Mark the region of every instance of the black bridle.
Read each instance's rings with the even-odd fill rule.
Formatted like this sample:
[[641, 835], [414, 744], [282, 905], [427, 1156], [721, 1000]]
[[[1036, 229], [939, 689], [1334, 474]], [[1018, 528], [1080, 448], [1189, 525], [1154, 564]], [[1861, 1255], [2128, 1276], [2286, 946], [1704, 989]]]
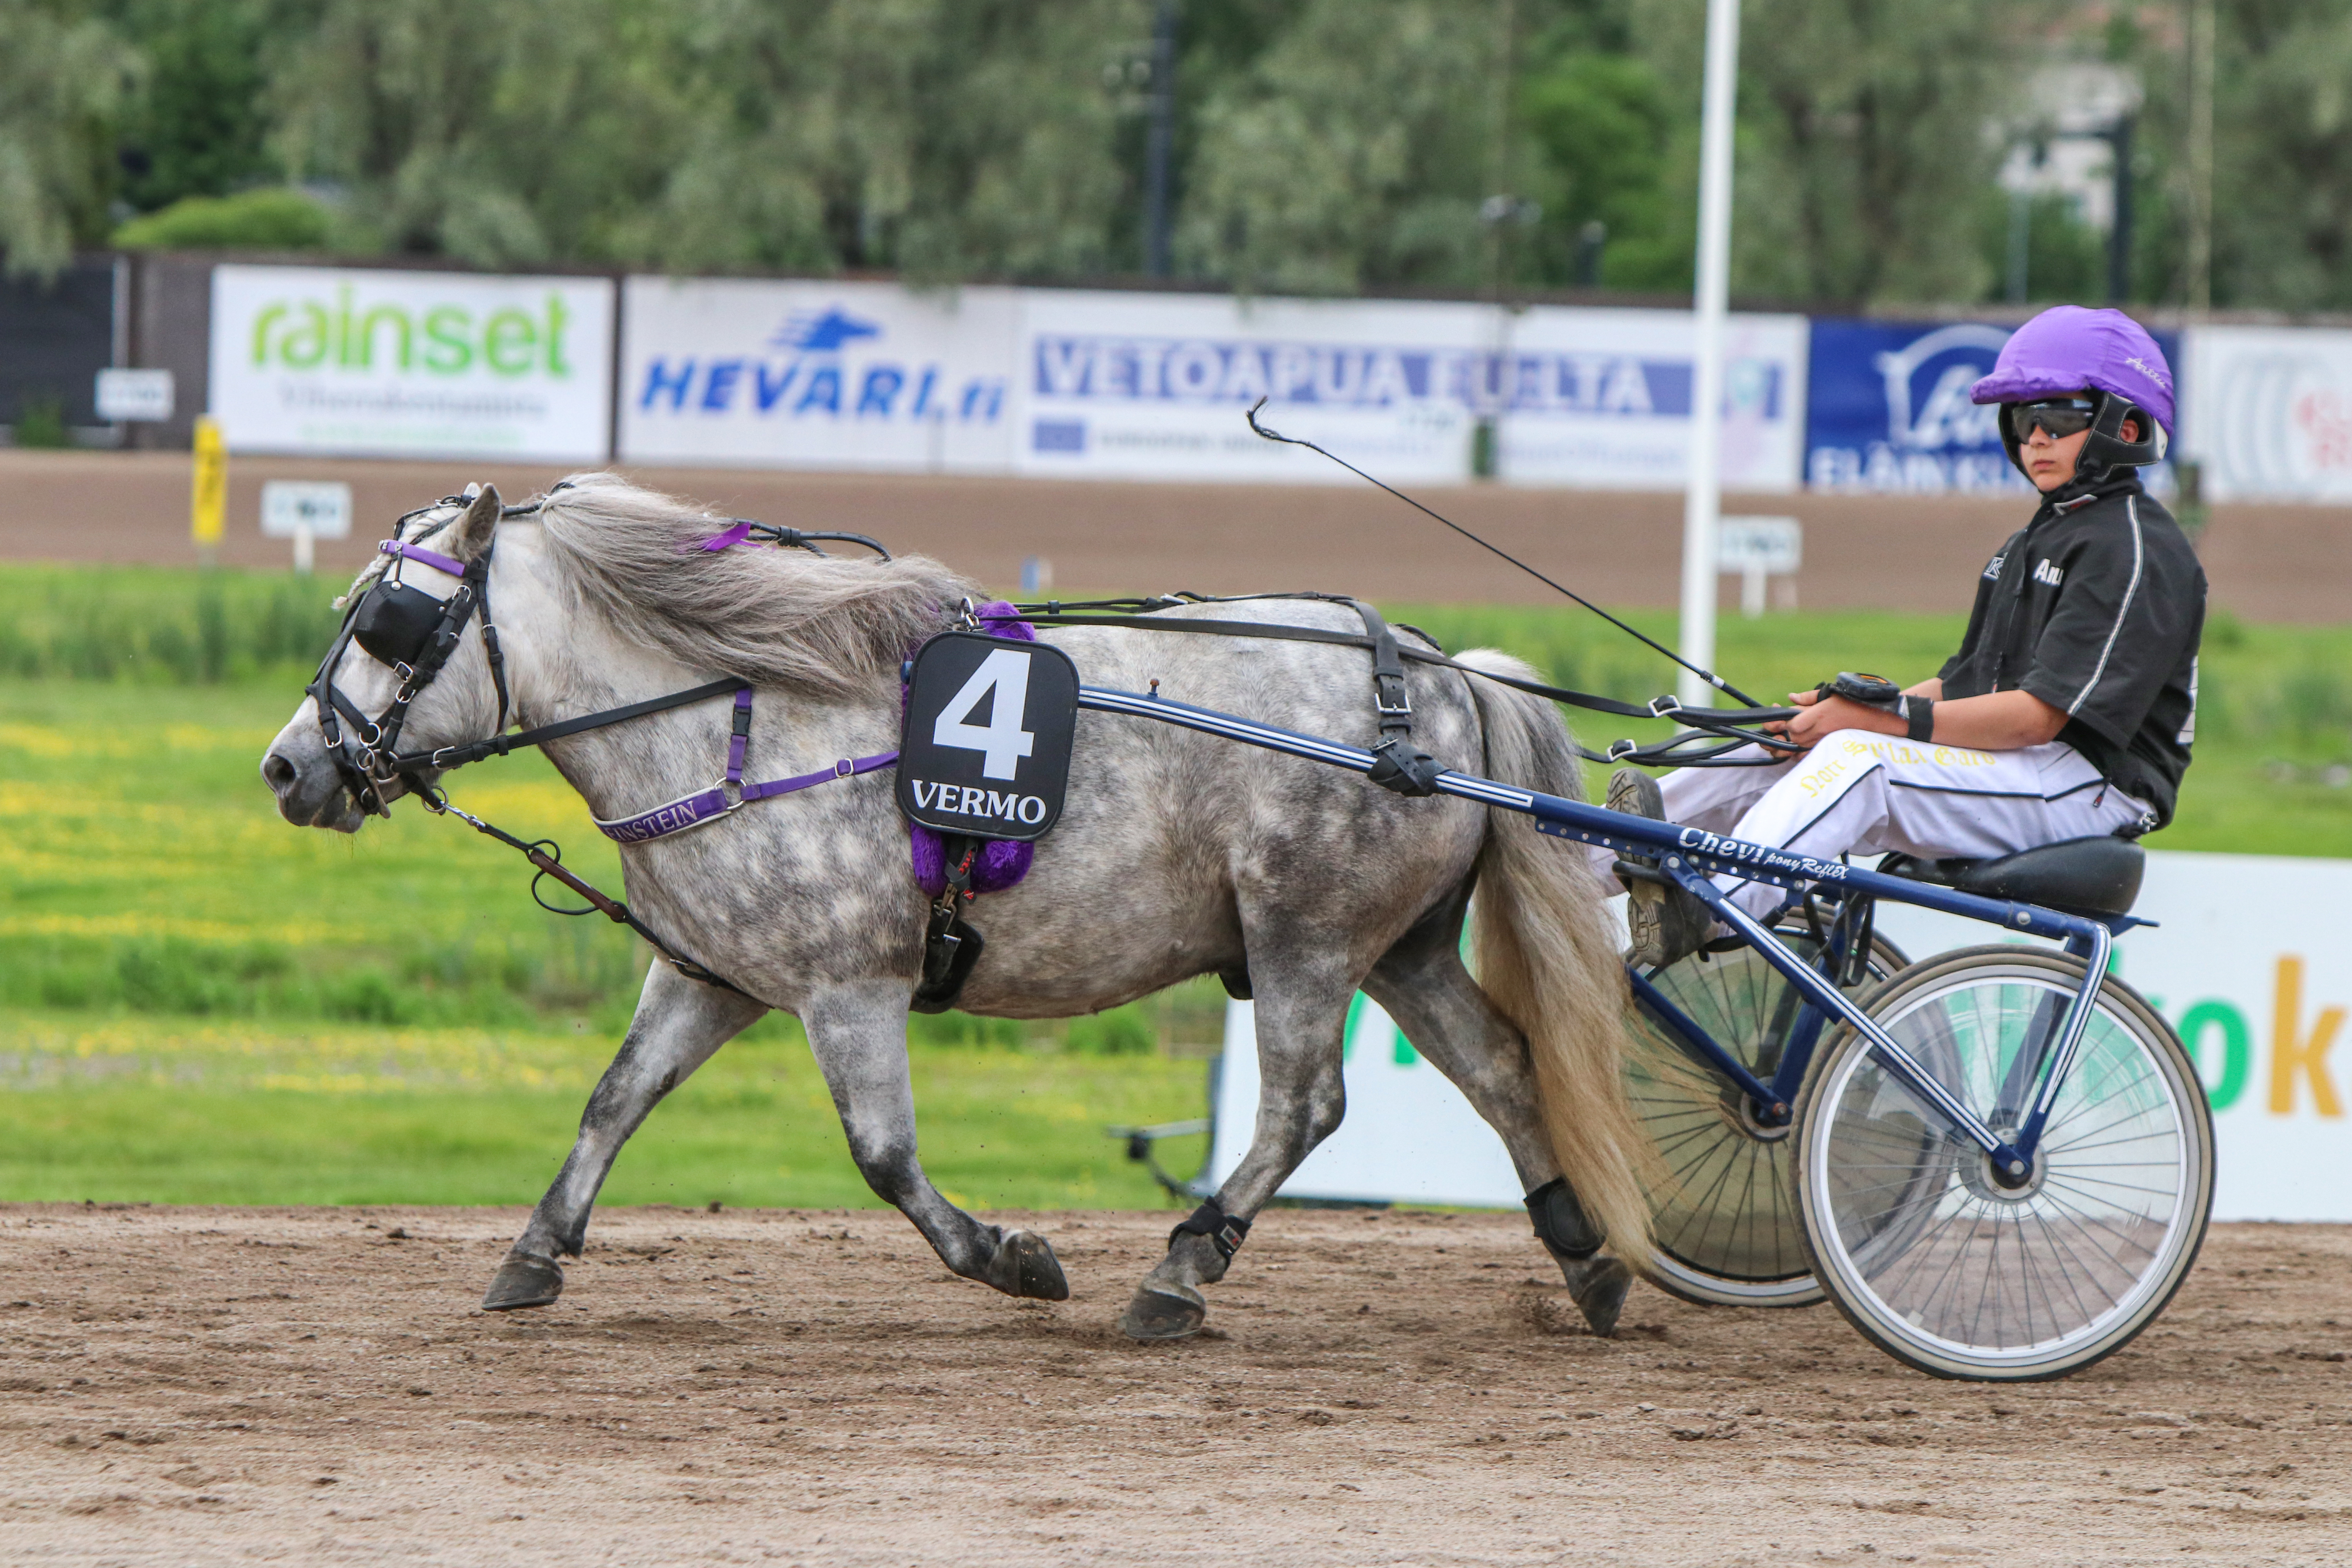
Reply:
[[[422, 799], [432, 793], [418, 769], [432, 765], [429, 759], [396, 752], [412, 705], [454, 655], [467, 626], [478, 613], [482, 640], [499, 704], [494, 736], [504, 732], [510, 707], [509, 690], [488, 596], [488, 574], [496, 544], [496, 531], [472, 562], [457, 561], [404, 539], [410, 521], [443, 508], [470, 505], [469, 498], [452, 497], [403, 516], [379, 551], [390, 559], [377, 578], [353, 599], [306, 693], [316, 708], [322, 737], [341, 780], [362, 812], [389, 817], [384, 788], [397, 780]], [[352, 643], [394, 674], [400, 685], [384, 710], [372, 717], [334, 681], [334, 671]], [[457, 590], [445, 600], [401, 579], [402, 567], [410, 560], [457, 579]], [[535, 505], [501, 509], [501, 518], [536, 511]]]

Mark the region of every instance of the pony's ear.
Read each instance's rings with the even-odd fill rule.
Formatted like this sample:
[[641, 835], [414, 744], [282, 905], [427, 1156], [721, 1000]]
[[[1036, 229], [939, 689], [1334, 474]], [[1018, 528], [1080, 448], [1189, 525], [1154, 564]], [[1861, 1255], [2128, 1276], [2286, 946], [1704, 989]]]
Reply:
[[449, 535], [450, 547], [447, 552], [462, 561], [472, 562], [489, 547], [503, 510], [499, 494], [493, 485], [484, 484], [478, 487], [469, 486], [470, 502], [467, 510]]

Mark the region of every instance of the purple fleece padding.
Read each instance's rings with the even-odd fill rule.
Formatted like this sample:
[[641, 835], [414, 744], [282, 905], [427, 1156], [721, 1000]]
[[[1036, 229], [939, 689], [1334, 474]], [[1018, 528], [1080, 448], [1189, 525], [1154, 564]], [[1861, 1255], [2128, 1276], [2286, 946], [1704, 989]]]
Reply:
[[[972, 869], [971, 887], [976, 893], [987, 894], [1017, 886], [1026, 876], [1034, 860], [1034, 843], [989, 839], [983, 845]], [[908, 826], [913, 873], [927, 896], [936, 899], [945, 891], [947, 884], [946, 855], [940, 836], [933, 830], [910, 823]], [[980, 607], [975, 615], [990, 635], [1013, 640], [1034, 641], [1034, 632], [1009, 602], [999, 601]]]
[[2108, 392], [2147, 411], [2169, 435], [2176, 427], [2173, 376], [2168, 363], [2152, 336], [2136, 321], [2117, 310], [2060, 305], [2042, 312], [2014, 332], [2001, 349], [1992, 372], [1973, 384], [1970, 396], [1977, 405], [2024, 402], [2092, 389]]

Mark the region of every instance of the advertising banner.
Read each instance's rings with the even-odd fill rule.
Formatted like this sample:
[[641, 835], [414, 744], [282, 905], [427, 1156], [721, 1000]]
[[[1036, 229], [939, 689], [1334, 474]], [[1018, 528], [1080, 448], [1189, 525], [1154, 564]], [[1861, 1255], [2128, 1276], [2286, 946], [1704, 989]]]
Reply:
[[819, 281], [629, 279], [625, 285], [619, 455], [626, 462], [895, 471], [1004, 472], [1012, 464], [1010, 384], [1016, 351], [1018, 309], [1014, 290], [985, 287], [919, 294], [895, 284]]
[[608, 458], [614, 289], [608, 279], [552, 277], [493, 277], [447, 272], [223, 265], [213, 269], [209, 401], [232, 450], [379, 457], [461, 457], [595, 464]]
[[[2032, 488], [2008, 461], [1996, 426], [1997, 408], [1969, 402], [1972, 384], [1990, 372], [2012, 329], [1980, 322], [1927, 323], [1817, 318], [1811, 324], [1804, 469], [1806, 485], [1816, 490], [1853, 493], [2030, 493]], [[2169, 363], [2181, 364], [2178, 333], [2154, 333]], [[2161, 465], [2146, 475], [2151, 489], [2168, 489], [2168, 468]]]
[[1273, 300], [1087, 291], [1034, 290], [1025, 293], [1017, 462], [1022, 472], [1057, 477], [1360, 484], [1339, 468], [1299, 448], [1264, 441], [1249, 430], [1244, 414], [1263, 396], [1266, 425], [1318, 443], [1388, 479], [1445, 482], [1467, 478], [1470, 449], [1469, 368], [1491, 314], [1474, 305]]
[[[2216, 1220], [2352, 1221], [2352, 1044], [2338, 1049], [2352, 996], [2352, 865], [2337, 860], [2151, 851], [2138, 911], [2161, 925], [2132, 931], [2116, 942], [2116, 973], [2141, 992], [2181, 1036], [2205, 1083], [2217, 1132]], [[1499, 1141], [1445, 1079], [1419, 1057], [1380, 1008], [1360, 995], [1346, 1035], [1347, 1119], [1281, 1189], [1283, 1195], [1517, 1208], [1523, 1197]], [[1230, 1005], [1208, 1176], [1219, 1183], [1241, 1162], [1254, 1124], [1258, 1086], [1250, 1004]], [[1914, 960], [2003, 939], [1986, 924], [1882, 902], [1877, 928]]]
[[[1498, 416], [1499, 476], [1507, 482], [1537, 486], [1679, 491], [1685, 483], [1688, 459], [1696, 328], [1689, 311], [1536, 308], [1507, 319], [1507, 350], [1482, 365], [1486, 383], [1474, 390]], [[1732, 491], [1790, 491], [1798, 487], [1805, 394], [1807, 321], [1801, 316], [1734, 315], [1727, 321], [1725, 363], [1727, 384], [1720, 453], [1722, 486]]]
[[2183, 444], [2204, 466], [2205, 497], [2210, 500], [2267, 500], [2342, 502], [2352, 500], [2352, 331], [2221, 326], [2192, 328], [2189, 333], [2189, 367], [2184, 376]]
[[[1318, 443], [1388, 479], [1446, 483], [1471, 478], [1473, 428], [1483, 416], [1496, 420], [1498, 476], [1507, 482], [1559, 487], [1676, 489], [1684, 483], [1691, 407], [1694, 321], [1686, 311], [1544, 308], [1509, 313], [1476, 304], [1276, 300], [1038, 290], [1025, 292], [1019, 464], [1023, 472], [1073, 477], [1349, 483], [1346, 471], [1255, 437], [1242, 416], [1263, 396], [1265, 424]], [[1806, 331], [1802, 317], [1734, 317], [1730, 330], [1724, 482], [1732, 489], [1786, 490], [1796, 487]]]

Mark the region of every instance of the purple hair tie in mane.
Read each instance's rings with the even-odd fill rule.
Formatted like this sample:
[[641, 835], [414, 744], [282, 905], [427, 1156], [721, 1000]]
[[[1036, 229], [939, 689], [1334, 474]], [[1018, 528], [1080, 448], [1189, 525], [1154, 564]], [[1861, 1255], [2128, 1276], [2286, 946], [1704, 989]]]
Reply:
[[692, 553], [698, 552], [720, 552], [743, 542], [748, 538], [754, 525], [751, 521], [739, 521], [732, 526], [719, 533], [695, 543], [680, 547], [680, 553]]
[[[1034, 859], [1034, 843], [989, 839], [984, 843], [971, 870], [971, 887], [977, 894], [993, 893], [1017, 885], [1028, 874]], [[937, 900], [947, 887], [947, 861], [942, 837], [934, 830], [910, 823], [908, 826], [913, 873], [927, 896]], [[995, 601], [977, 608], [974, 616], [989, 635], [1011, 640], [1035, 641], [1034, 628], [1020, 618], [1018, 610], [1007, 601]]]

